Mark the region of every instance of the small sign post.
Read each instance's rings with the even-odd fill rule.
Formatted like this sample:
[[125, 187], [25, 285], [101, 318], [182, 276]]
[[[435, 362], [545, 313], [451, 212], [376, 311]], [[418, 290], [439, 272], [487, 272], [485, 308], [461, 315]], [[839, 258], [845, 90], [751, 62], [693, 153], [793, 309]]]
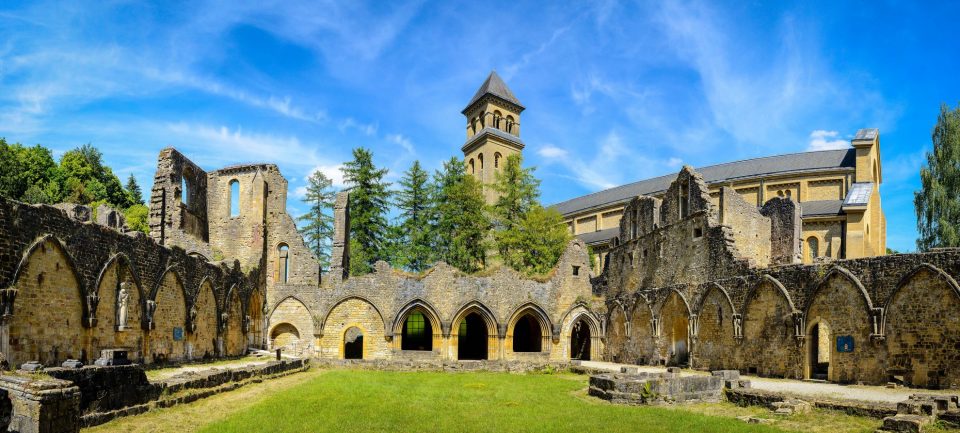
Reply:
[[173, 337], [174, 341], [182, 341], [184, 337], [183, 332], [183, 328], [181, 327], [174, 327], [173, 330]]
[[854, 351], [854, 340], [853, 336], [848, 335], [846, 336], [838, 336], [836, 340], [837, 348], [837, 352], [842, 353], [850, 353]]

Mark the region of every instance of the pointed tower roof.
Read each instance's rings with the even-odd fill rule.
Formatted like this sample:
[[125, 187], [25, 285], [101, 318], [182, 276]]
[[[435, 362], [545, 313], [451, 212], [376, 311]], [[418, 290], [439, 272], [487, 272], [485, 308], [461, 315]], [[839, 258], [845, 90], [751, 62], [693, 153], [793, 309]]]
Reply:
[[500, 76], [493, 70], [471, 99], [463, 111], [464, 113], [479, 100], [487, 94], [497, 97], [510, 103], [517, 105], [521, 110], [525, 109]]

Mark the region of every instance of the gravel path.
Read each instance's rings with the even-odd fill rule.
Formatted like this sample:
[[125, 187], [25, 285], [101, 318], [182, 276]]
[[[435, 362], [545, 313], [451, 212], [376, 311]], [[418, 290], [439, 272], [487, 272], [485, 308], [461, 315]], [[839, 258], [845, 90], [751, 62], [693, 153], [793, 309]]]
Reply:
[[[878, 386], [843, 385], [792, 380], [764, 378], [753, 376], [741, 376], [751, 381], [752, 388], [760, 390], [786, 393], [798, 396], [816, 397], [837, 400], [850, 400], [887, 403], [896, 403], [907, 399], [912, 393], [929, 393], [951, 395], [960, 394], [957, 390], [931, 390], [907, 388], [894, 389]], [[665, 367], [639, 366], [593, 361], [584, 361], [580, 363], [585, 367], [617, 372], [624, 366], [637, 367], [642, 372], [665, 372]], [[704, 372], [689, 370], [683, 370], [682, 375], [707, 374]]]

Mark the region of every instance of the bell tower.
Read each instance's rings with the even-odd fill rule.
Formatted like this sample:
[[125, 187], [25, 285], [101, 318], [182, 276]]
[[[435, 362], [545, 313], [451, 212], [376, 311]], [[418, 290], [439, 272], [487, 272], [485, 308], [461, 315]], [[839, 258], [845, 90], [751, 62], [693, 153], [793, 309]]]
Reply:
[[484, 186], [484, 196], [489, 205], [497, 199], [496, 192], [490, 187], [496, 180], [496, 173], [502, 169], [508, 156], [520, 153], [525, 146], [520, 137], [520, 113], [525, 109], [496, 71], [492, 71], [461, 113], [467, 118], [466, 133], [466, 141], [462, 147], [467, 172], [479, 180]]

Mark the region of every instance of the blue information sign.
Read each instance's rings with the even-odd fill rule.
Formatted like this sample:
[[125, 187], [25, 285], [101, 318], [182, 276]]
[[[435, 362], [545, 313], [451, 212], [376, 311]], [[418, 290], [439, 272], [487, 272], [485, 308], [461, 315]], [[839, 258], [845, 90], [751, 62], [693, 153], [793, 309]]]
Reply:
[[173, 328], [173, 338], [175, 341], [179, 341], [183, 340], [183, 328], [181, 327], [177, 327]]
[[837, 352], [844, 353], [854, 352], [854, 340], [853, 336], [837, 336]]

